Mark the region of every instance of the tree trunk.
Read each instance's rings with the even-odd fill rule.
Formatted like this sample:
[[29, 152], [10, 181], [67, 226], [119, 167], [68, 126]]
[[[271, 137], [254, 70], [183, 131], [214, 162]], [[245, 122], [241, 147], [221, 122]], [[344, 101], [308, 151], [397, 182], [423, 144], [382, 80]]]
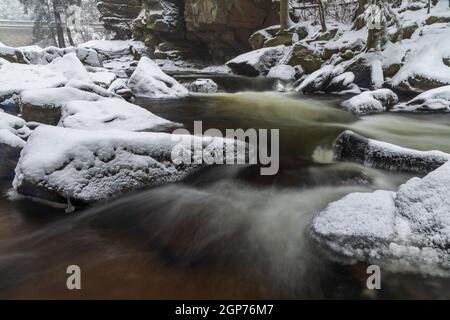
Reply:
[[317, 3], [319, 11], [319, 16], [322, 29], [322, 32], [326, 32], [327, 30], [326, 22], [325, 18], [325, 14], [323, 5], [322, 0], [317, 0]]
[[427, 13], [430, 14], [431, 10], [431, 0], [428, 0], [428, 6]]
[[289, 0], [280, 0], [280, 29], [279, 34], [283, 34], [284, 33], [291, 27], [292, 23], [292, 22], [289, 15], [290, 9], [290, 7]]
[[367, 6], [368, 0], [358, 0], [358, 5], [357, 9], [355, 13], [354, 20], [363, 13], [364, 13], [365, 9], [366, 4]]
[[59, 8], [60, 0], [53, 0], [53, 8], [55, 19], [56, 27], [56, 31], [58, 40], [58, 44], [60, 48], [62, 48], [66, 47], [65, 42], [64, 35], [64, 31], [62, 25], [61, 17], [60, 15]]

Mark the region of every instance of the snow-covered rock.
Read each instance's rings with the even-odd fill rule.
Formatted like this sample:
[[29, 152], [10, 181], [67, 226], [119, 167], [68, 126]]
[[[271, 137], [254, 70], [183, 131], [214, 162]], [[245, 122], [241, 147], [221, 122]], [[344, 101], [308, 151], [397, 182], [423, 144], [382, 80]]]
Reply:
[[342, 108], [356, 115], [362, 115], [381, 112], [389, 111], [391, 107], [398, 103], [399, 100], [397, 95], [391, 90], [387, 89], [378, 89], [380, 90], [368, 91], [364, 92], [345, 101], [340, 104], [341, 108]]
[[[219, 138], [207, 138], [159, 133], [141, 133], [121, 131], [95, 131], [77, 130], [43, 125], [34, 130], [22, 152], [16, 171], [16, 175], [13, 185], [18, 192], [25, 195], [55, 200], [67, 198], [85, 203], [103, 200], [119, 195], [124, 192], [134, 190], [148, 186], [181, 180], [190, 173], [204, 165], [197, 162], [198, 155], [191, 153], [193, 143], [202, 145], [206, 152], [220, 154], [225, 150], [224, 154], [232, 158], [236, 156], [234, 148], [234, 140], [227, 140]], [[187, 154], [194, 154], [194, 160], [191, 164], [178, 164], [178, 158], [185, 158]], [[175, 153], [175, 162], [171, 154]]]
[[142, 57], [136, 69], [128, 81], [128, 86], [136, 96], [159, 99], [164, 98], [180, 98], [188, 96], [188, 90], [174, 79], [163, 72], [154, 61], [146, 57]]
[[270, 69], [269, 74], [268, 72], [267, 77], [271, 78], [275, 78], [286, 82], [293, 81], [295, 80], [297, 72], [294, 67], [287, 65], [279, 65]]
[[21, 148], [25, 145], [25, 141], [28, 137], [30, 135], [31, 131], [27, 126], [25, 121], [21, 118], [5, 113], [1, 108], [0, 111], [0, 144], [5, 144], [13, 148]]
[[450, 276], [450, 256], [448, 251], [450, 246], [450, 163], [447, 163], [422, 179], [414, 178], [399, 188], [398, 192], [382, 191], [377, 191], [373, 193], [355, 193], [331, 204], [314, 219], [312, 225], [312, 234], [314, 239], [340, 257], [344, 257], [352, 261], [362, 261], [374, 264], [379, 264], [395, 270], [445, 276]]
[[92, 93], [94, 93], [100, 96], [105, 97], [113, 97], [117, 95], [113, 92], [108, 90], [92, 82], [89, 82], [77, 80], [72, 80], [67, 82], [65, 86], [69, 88], [73, 88]]
[[450, 154], [445, 153], [438, 151], [421, 151], [405, 148], [395, 145], [379, 141], [366, 138], [356, 134], [349, 130], [346, 130], [336, 140], [334, 145], [334, 156], [336, 161], [348, 161], [360, 163], [366, 166], [393, 171], [410, 172], [425, 174], [437, 169], [445, 163], [450, 160]]
[[260, 49], [243, 54], [227, 62], [226, 65], [231, 68], [233, 72], [240, 75], [251, 76], [266, 76], [272, 67], [276, 65], [285, 57], [288, 52], [288, 48], [282, 45], [281, 46]]
[[69, 102], [74, 100], [79, 101], [97, 101], [104, 98], [96, 94], [68, 87], [62, 87], [58, 88], [26, 90], [21, 93], [19, 100], [20, 110], [23, 118], [29, 122], [39, 122], [44, 124], [55, 125], [58, 123], [61, 117], [61, 108]]
[[107, 98], [95, 101], [74, 101], [66, 103], [62, 107], [62, 116], [58, 126], [75, 129], [92, 130], [113, 130], [142, 131], [147, 130], [158, 131], [172, 127], [177, 127], [178, 125], [159, 117], [140, 107], [117, 98]]
[[200, 93], [216, 93], [218, 90], [218, 86], [213, 80], [209, 79], [198, 79], [192, 82], [191, 82], [186, 85], [187, 89], [191, 92]]
[[55, 59], [51, 63], [44, 65], [28, 65], [13, 63], [5, 63], [0, 66], [0, 72], [2, 76], [0, 79], [0, 101], [7, 99], [19, 94], [25, 90], [54, 88], [61, 87], [71, 82], [80, 84], [79, 87], [91, 87], [95, 86], [86, 69], [77, 57], [75, 53], [71, 53]]
[[344, 72], [344, 68], [340, 66], [327, 65], [305, 77], [301, 83], [295, 88], [295, 92], [301, 92], [305, 94], [309, 94], [318, 92], [335, 93], [341, 94], [350, 93], [359, 93], [360, 91], [359, 87], [353, 83], [354, 77], [353, 73], [349, 72]]
[[132, 91], [128, 86], [128, 81], [125, 79], [117, 79], [109, 86], [108, 91], [122, 97], [126, 99], [130, 99], [132, 96]]
[[121, 58], [125, 56], [129, 56], [136, 52], [136, 53], [141, 54], [147, 50], [145, 45], [143, 42], [131, 40], [92, 40], [78, 46], [78, 48], [91, 49], [96, 51], [100, 56], [104, 60], [109, 60], [114, 59]]
[[91, 79], [95, 84], [100, 86], [106, 89], [108, 89], [113, 82], [117, 79], [117, 75], [115, 73], [107, 71], [99, 71], [97, 72], [90, 72], [89, 75]]
[[434, 89], [425, 92], [417, 96], [413, 99], [406, 103], [402, 103], [395, 106], [391, 111], [408, 112], [450, 112], [450, 86], [446, 86]]

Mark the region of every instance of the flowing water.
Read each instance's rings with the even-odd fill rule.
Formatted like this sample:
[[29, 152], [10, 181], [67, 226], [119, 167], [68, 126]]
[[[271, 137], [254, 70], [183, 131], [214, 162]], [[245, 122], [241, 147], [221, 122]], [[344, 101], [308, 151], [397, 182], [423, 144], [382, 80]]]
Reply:
[[[69, 214], [27, 200], [11, 201], [6, 196], [12, 178], [10, 169], [2, 168], [0, 192], [0, 298], [240, 298], [449, 298], [450, 285], [447, 279], [407, 274], [383, 273], [382, 291], [376, 292], [365, 290], [366, 279], [365, 266], [361, 264], [350, 266], [333, 262], [308, 239], [308, 228], [313, 216], [330, 203], [352, 192], [367, 192], [378, 189], [394, 190], [412, 176], [367, 168], [356, 164], [332, 162], [331, 144], [341, 131], [350, 129], [369, 137], [421, 150], [438, 149], [450, 153], [450, 116], [387, 114], [373, 115], [359, 119], [334, 107], [340, 99], [327, 97], [298, 97], [268, 92], [243, 92], [230, 94], [199, 95], [183, 100], [159, 102], [142, 100], [136, 102], [158, 115], [183, 124], [191, 131], [195, 120], [202, 120], [204, 130], [211, 128], [223, 129], [252, 128], [280, 129], [281, 165], [279, 175], [262, 177], [255, 166], [222, 166], [208, 168], [181, 182], [140, 191], [74, 214]], [[82, 291], [73, 292], [66, 289], [66, 267], [78, 264], [82, 270]]]

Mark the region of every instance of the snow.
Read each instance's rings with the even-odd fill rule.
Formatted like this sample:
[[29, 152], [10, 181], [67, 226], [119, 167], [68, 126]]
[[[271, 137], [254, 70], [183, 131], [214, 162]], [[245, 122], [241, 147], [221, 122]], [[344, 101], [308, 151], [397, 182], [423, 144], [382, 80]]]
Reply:
[[226, 65], [231, 68], [234, 73], [251, 76], [256, 76], [261, 75], [265, 76], [270, 70], [273, 67], [283, 59], [287, 55], [289, 48], [282, 45], [276, 47], [264, 48], [245, 53], [227, 62]]
[[62, 107], [62, 117], [58, 125], [63, 127], [76, 129], [91, 130], [122, 130], [131, 131], [158, 130], [176, 126], [174, 123], [159, 117], [140, 107], [127, 102], [121, 99], [115, 98], [108, 98], [97, 101], [73, 101], [66, 104]]
[[448, 253], [450, 242], [450, 163], [447, 163], [422, 179], [414, 178], [401, 186], [397, 192], [383, 191], [377, 191], [373, 193], [355, 193], [331, 204], [314, 219], [312, 225], [312, 235], [317, 241], [336, 254], [348, 258], [352, 261], [362, 261], [375, 264], [379, 264], [397, 270], [444, 276], [450, 276], [450, 257]]
[[94, 93], [100, 96], [105, 97], [114, 97], [115, 93], [108, 90], [91, 82], [82, 81], [78, 80], [72, 80], [68, 82], [67, 82], [65, 86], [69, 88], [73, 88], [88, 92]]
[[115, 73], [107, 71], [101, 71], [97, 72], [90, 72], [89, 75], [90, 79], [96, 84], [106, 89], [108, 89], [111, 84], [117, 79], [117, 75]]
[[187, 89], [191, 92], [200, 93], [216, 93], [218, 90], [218, 86], [213, 80], [209, 79], [198, 79], [186, 85]]
[[13, 148], [22, 148], [25, 144], [25, 139], [27, 139], [31, 132], [31, 131], [27, 126], [24, 120], [20, 118], [6, 113], [0, 108], [0, 144], [5, 144]]
[[28, 105], [32, 107], [41, 108], [59, 108], [69, 102], [75, 100], [92, 101], [96, 101], [101, 99], [102, 97], [97, 95], [93, 93], [82, 91], [74, 88], [66, 87], [62, 87], [60, 88], [39, 89], [29, 90], [23, 91], [20, 96], [21, 105]]
[[164, 98], [180, 98], [188, 96], [188, 90], [174, 79], [163, 72], [154, 61], [146, 57], [142, 57], [136, 69], [128, 81], [128, 86], [136, 96], [159, 99]]
[[199, 143], [213, 152], [220, 152], [226, 144], [226, 155], [234, 155], [234, 140], [226, 140], [219, 138], [204, 138], [180, 135], [176, 136], [164, 133], [142, 133], [110, 130], [106, 131], [95, 131], [77, 130], [43, 125], [34, 130], [22, 152], [16, 171], [16, 175], [13, 185], [18, 192], [27, 195], [33, 195], [30, 185], [37, 190], [46, 190], [50, 197], [57, 195], [61, 197], [86, 202], [92, 202], [106, 199], [119, 195], [124, 192], [149, 186], [181, 180], [194, 170], [202, 166], [194, 162], [190, 164], [176, 165], [172, 160], [172, 151], [176, 146], [189, 153], [192, 147], [191, 142]]
[[294, 81], [296, 76], [296, 71], [294, 67], [287, 65], [279, 65], [270, 69], [269, 73], [268, 73], [267, 77], [271, 78], [275, 78], [284, 81], [288, 82], [290, 81]]
[[450, 112], [450, 86], [445, 86], [435, 89], [429, 90], [417, 96], [413, 99], [406, 103], [402, 103], [395, 106], [392, 111], [415, 112]]
[[71, 80], [83, 81], [88, 82], [92, 82], [86, 69], [78, 58], [75, 53], [71, 53], [61, 57], [57, 58], [50, 63], [47, 68], [63, 75], [66, 79]]
[[373, 113], [383, 112], [388, 111], [389, 108], [399, 102], [398, 96], [394, 92], [389, 89], [378, 89], [380, 90], [368, 91], [364, 92], [345, 101], [340, 104], [342, 108], [356, 115], [363, 115]]
[[124, 56], [131, 55], [131, 50], [135, 50], [139, 52], [144, 52], [146, 49], [145, 44], [139, 41], [131, 40], [92, 40], [78, 46], [80, 48], [92, 49], [96, 51], [106, 60], [114, 58], [119, 58]]

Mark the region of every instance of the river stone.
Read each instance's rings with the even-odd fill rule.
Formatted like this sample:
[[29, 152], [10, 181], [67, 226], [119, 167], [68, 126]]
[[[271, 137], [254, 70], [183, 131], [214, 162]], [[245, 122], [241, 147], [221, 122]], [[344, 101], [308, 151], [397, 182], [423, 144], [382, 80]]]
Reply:
[[294, 67], [300, 65], [306, 74], [310, 74], [317, 70], [321, 67], [323, 61], [322, 60], [320, 52], [313, 47], [307, 44], [303, 43], [296, 43], [292, 48], [290, 52], [287, 60], [287, 64]]

